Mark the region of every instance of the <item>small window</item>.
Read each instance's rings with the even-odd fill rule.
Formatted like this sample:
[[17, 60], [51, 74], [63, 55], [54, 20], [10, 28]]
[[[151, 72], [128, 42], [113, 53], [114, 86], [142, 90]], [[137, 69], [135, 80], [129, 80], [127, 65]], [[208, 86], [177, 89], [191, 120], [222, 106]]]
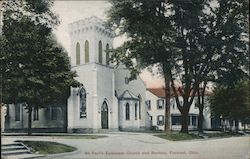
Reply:
[[175, 101], [172, 105], [172, 108], [175, 109]]
[[89, 61], [89, 43], [87, 39], [85, 42], [85, 63], [88, 63]]
[[151, 110], [151, 100], [147, 100], [146, 103], [146, 104], [148, 108], [148, 110]]
[[126, 120], [130, 120], [130, 107], [128, 102], [126, 105], [126, 113], [125, 111], [126, 115], [125, 113]]
[[140, 94], [138, 95], [139, 103], [139, 118], [141, 121], [141, 104], [142, 98]]
[[138, 107], [137, 103], [135, 103], [135, 120], [137, 120], [137, 115]]
[[197, 99], [196, 98], [194, 107], [197, 108], [198, 108], [199, 104], [199, 100]]
[[183, 101], [180, 101], [180, 106], [183, 106]]
[[76, 65], [79, 65], [80, 63], [80, 44], [78, 42], [76, 45]]
[[20, 112], [21, 113], [20, 109], [21, 111], [21, 104], [17, 104], [16, 106], [15, 104], [15, 121], [20, 121], [21, 116]]
[[33, 112], [34, 110], [33, 115], [33, 120], [35, 121], [39, 120], [39, 108], [38, 107], [34, 107]]
[[164, 100], [162, 99], [158, 99], [157, 102], [157, 108], [159, 109], [163, 109], [164, 107]]
[[109, 55], [110, 57], [109, 52], [109, 44], [107, 44], [106, 47], [106, 65], [109, 65], [110, 59], [110, 58]]
[[128, 84], [129, 82], [129, 78], [127, 77], [125, 77], [125, 84]]
[[164, 125], [164, 116], [163, 115], [159, 115], [158, 117], [157, 115], [157, 125]]
[[98, 45], [99, 53], [99, 63], [102, 63], [102, 42], [100, 40]]

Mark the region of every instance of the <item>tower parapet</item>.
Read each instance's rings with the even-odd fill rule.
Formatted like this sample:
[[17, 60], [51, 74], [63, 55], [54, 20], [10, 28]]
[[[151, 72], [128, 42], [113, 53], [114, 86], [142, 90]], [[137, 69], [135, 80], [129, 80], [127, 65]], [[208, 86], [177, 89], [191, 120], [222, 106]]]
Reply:
[[113, 31], [109, 29], [104, 26], [104, 21], [94, 16], [95, 17], [92, 17], [77, 21], [70, 24], [69, 25], [69, 30], [71, 41], [71, 55], [70, 53], [72, 67], [73, 66], [82, 65], [82, 64], [91, 63], [97, 63], [107, 65], [109, 65], [109, 59], [110, 55], [108, 54], [106, 50], [112, 48], [113, 44], [113, 39], [115, 35]]

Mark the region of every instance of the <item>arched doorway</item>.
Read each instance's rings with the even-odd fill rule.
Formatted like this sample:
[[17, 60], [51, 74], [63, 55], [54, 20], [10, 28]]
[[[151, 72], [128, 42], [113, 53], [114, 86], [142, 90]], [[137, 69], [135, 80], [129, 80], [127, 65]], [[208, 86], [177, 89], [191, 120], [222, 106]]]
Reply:
[[101, 108], [101, 125], [102, 129], [108, 129], [108, 106], [106, 102], [107, 101], [104, 101]]

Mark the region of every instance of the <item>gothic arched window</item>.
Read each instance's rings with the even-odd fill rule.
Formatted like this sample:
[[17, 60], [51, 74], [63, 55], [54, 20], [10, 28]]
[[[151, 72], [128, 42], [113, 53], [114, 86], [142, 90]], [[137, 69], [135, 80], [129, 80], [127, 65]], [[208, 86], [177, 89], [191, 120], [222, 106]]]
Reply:
[[130, 120], [130, 107], [129, 109], [130, 106], [128, 102], [126, 105], [126, 112], [125, 110], [126, 115], [125, 113], [126, 120]]
[[85, 63], [88, 63], [89, 61], [89, 43], [87, 39], [85, 42]]
[[87, 118], [86, 105], [86, 91], [83, 87], [81, 88], [80, 89], [79, 93], [80, 99], [80, 118]]
[[76, 65], [79, 65], [80, 63], [80, 44], [78, 42], [76, 45]]
[[106, 47], [106, 65], [109, 65], [110, 58], [109, 55], [109, 44], [107, 44]]
[[138, 95], [139, 103], [139, 119], [141, 119], [141, 103], [142, 99], [140, 94]]
[[99, 55], [99, 63], [102, 63], [102, 43], [103, 42], [99, 41], [98, 47], [99, 53], [98, 51]]

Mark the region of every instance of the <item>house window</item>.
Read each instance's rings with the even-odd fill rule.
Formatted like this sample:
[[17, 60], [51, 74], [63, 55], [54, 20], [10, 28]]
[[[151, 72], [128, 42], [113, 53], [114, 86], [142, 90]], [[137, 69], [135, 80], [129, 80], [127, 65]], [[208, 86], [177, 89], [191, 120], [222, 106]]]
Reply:
[[183, 106], [183, 101], [180, 101], [180, 106]]
[[102, 63], [102, 42], [100, 40], [98, 45], [99, 53], [99, 63]]
[[87, 118], [86, 105], [86, 91], [83, 87], [81, 88], [80, 89], [80, 93], [79, 91], [80, 95], [79, 94], [80, 97], [80, 118]]
[[175, 103], [173, 103], [172, 106], [173, 109], [175, 109]]
[[34, 121], [39, 120], [39, 108], [38, 107], [34, 107], [33, 112], [34, 110], [33, 115], [33, 119]]
[[162, 99], [158, 99], [157, 102], [157, 108], [159, 109], [163, 109], [164, 107], [164, 100]]
[[126, 115], [125, 113], [126, 120], [130, 120], [130, 110], [129, 106], [130, 108], [129, 103], [127, 103], [126, 106], [126, 113], [125, 111]]
[[54, 106], [51, 106], [51, 120], [57, 120], [58, 118], [58, 108]]
[[21, 113], [20, 109], [21, 111], [21, 104], [17, 104], [16, 106], [15, 104], [15, 121], [20, 121], [21, 116], [20, 112]]
[[109, 65], [110, 58], [109, 55], [109, 44], [107, 44], [106, 47], [106, 65]]
[[196, 98], [194, 107], [197, 108], [198, 108], [199, 104], [199, 100], [197, 99]]
[[76, 65], [79, 65], [80, 63], [80, 44], [78, 42], [76, 45]]
[[85, 63], [88, 63], [89, 61], [89, 43], [87, 39], [85, 42]]
[[164, 125], [164, 116], [162, 115], [158, 115], [157, 118], [157, 125]]
[[137, 120], [137, 111], [138, 107], [137, 109], [138, 106], [136, 102], [135, 104], [135, 120]]
[[148, 108], [148, 110], [151, 110], [151, 100], [147, 100], [146, 103], [146, 104]]
[[181, 125], [181, 116], [177, 115], [172, 115], [171, 117], [172, 125]]
[[192, 116], [192, 124], [193, 126], [197, 126], [197, 121], [196, 123], [197, 119], [197, 116]]

